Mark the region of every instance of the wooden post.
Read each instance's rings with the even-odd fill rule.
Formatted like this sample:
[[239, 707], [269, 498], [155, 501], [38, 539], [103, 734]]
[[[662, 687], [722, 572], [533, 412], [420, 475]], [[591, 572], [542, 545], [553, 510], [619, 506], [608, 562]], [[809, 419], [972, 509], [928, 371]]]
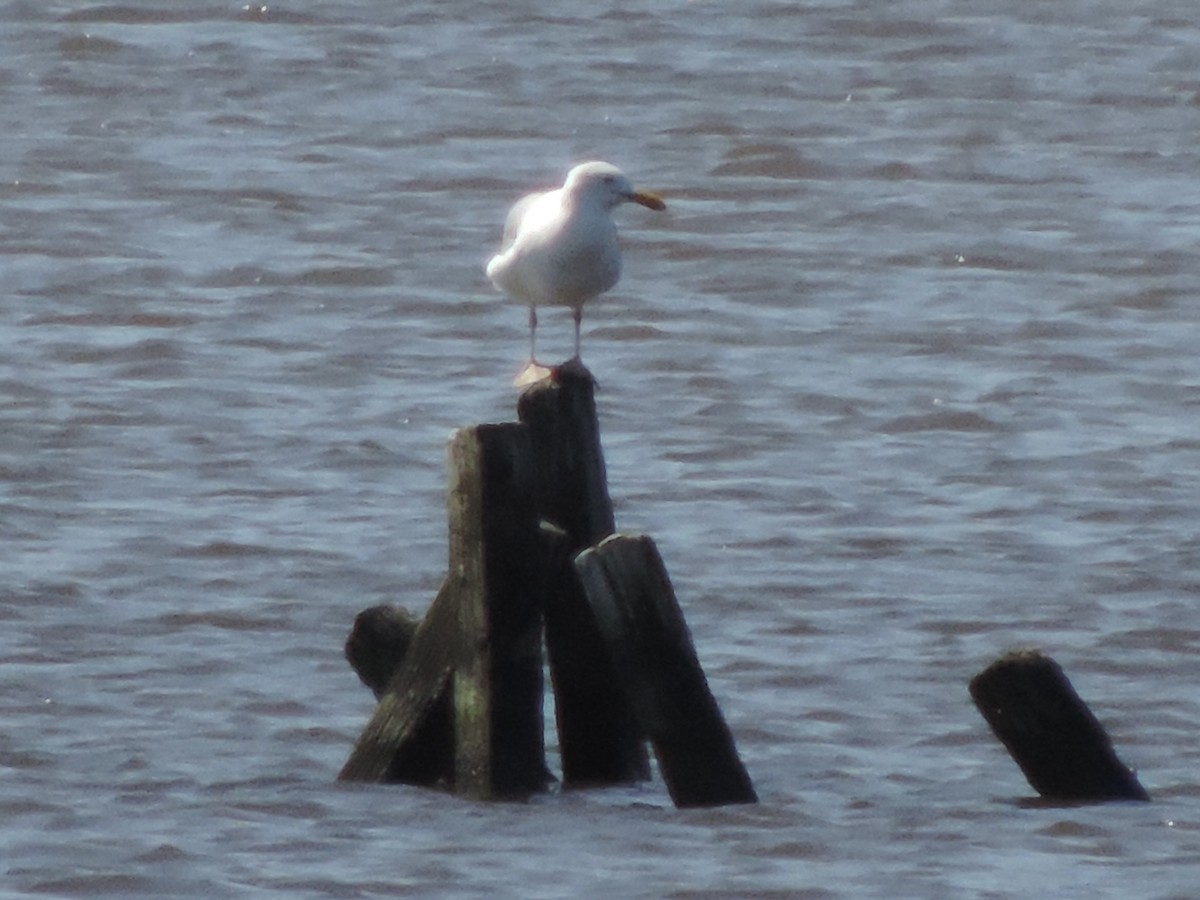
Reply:
[[525, 427], [514, 423], [478, 426], [457, 432], [450, 445], [451, 479], [449, 494], [450, 571], [339, 777], [344, 780], [387, 781], [398, 758], [448, 687], [452, 698], [454, 739], [453, 766], [455, 790], [482, 800], [521, 795], [543, 788], [547, 777], [543, 747], [540, 565], [542, 550], [533, 503], [533, 464]]
[[460, 651], [456, 589], [451, 579], [446, 579], [414, 635], [404, 658], [392, 675], [370, 720], [356, 742], [349, 759], [339, 774], [338, 780], [380, 782], [393, 780], [393, 766], [398, 755], [424, 724], [446, 688]]
[[377, 700], [381, 698], [393, 675], [405, 656], [421, 622], [407, 610], [395, 605], [378, 605], [364, 610], [357, 615], [344, 646], [345, 657], [364, 685], [371, 689]]
[[1034, 649], [1006, 653], [970, 681], [969, 690], [975, 705], [1026, 776], [1031, 786], [1044, 798], [1057, 801], [1147, 800], [1151, 799], [1132, 771], [1120, 762], [1103, 727], [1079, 697], [1057, 662]]
[[542, 552], [533, 497], [535, 472], [526, 428], [513, 422], [460, 430], [451, 442], [450, 525], [450, 577], [460, 585], [458, 607], [463, 653], [453, 675], [456, 742], [455, 782], [458, 793], [483, 799], [520, 795], [543, 788], [547, 777], [544, 752], [541, 616]]
[[595, 383], [583, 367], [576, 371], [560, 369], [553, 378], [538, 382], [520, 395], [518, 417], [528, 427], [537, 470], [536, 502], [539, 514], [552, 525], [543, 529], [547, 547], [545, 622], [547, 652], [556, 705], [555, 709], [564, 788], [632, 782], [649, 778], [650, 772], [644, 737], [625, 696], [618, 686], [611, 660], [573, 564], [575, 554], [614, 532], [614, 516], [608, 491], [594, 398]]
[[733, 737], [709, 689], [665, 568], [651, 538], [617, 535], [580, 554], [576, 562], [588, 598], [615, 665], [616, 672], [643, 729], [652, 742], [665, 781], [675, 805], [682, 807], [756, 802], [757, 798], [749, 776], [738, 757]]
[[614, 532], [614, 515], [607, 487], [606, 469], [601, 446], [594, 396], [595, 383], [590, 373], [581, 367], [577, 370], [558, 370], [555, 376], [538, 382], [522, 393], [518, 401], [518, 418], [528, 427], [537, 467], [537, 506], [539, 514], [567, 533], [575, 551], [596, 543]]
[[[421, 622], [405, 609], [397, 606], [382, 605], [369, 608], [359, 613], [345, 644], [346, 658], [364, 683], [381, 700], [406, 656]], [[443, 689], [422, 720], [397, 747], [384, 780], [417, 785], [452, 787], [454, 778], [454, 719], [448, 690]]]

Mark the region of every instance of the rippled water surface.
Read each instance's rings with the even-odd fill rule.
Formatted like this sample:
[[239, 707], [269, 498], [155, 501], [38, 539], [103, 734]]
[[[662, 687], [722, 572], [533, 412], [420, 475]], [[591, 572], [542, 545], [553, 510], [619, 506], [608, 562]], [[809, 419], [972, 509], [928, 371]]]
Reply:
[[[0, 890], [12, 897], [1191, 897], [1200, 878], [1200, 475], [1197, 248], [1200, 237], [1200, 26], [1191, 3], [862, 2], [464, 3], [13, 3], [0, 4]], [[601, 425], [619, 526], [655, 536], [762, 803], [708, 811], [674, 811], [660, 782], [487, 806], [412, 788], [346, 787], [333, 781], [374, 702], [342, 660], [341, 643], [357, 610], [392, 599], [423, 610], [445, 570], [445, 443], [453, 428], [514, 417], [512, 378], [526, 353], [525, 312], [497, 297], [481, 272], [511, 201], [585, 158], [609, 159], [669, 201], [667, 214], [622, 208], [626, 277], [585, 313], [584, 356], [600, 383]], [[969, 702], [965, 683], [1006, 648], [1037, 644], [1061, 662], [1156, 800], [1150, 804], [1030, 809], [1030, 789]], [[569, 315], [547, 310], [540, 335], [547, 358], [570, 352]]]

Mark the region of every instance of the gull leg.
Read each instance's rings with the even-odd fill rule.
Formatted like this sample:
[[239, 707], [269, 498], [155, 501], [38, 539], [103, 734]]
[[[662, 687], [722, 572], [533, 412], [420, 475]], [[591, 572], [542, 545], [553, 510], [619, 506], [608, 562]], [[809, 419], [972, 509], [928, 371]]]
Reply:
[[575, 347], [574, 360], [579, 360], [581, 357], [581, 344], [580, 337], [582, 310], [582, 306], [577, 306], [573, 308], [574, 327]]
[[536, 332], [537, 320], [536, 307], [530, 304], [529, 313], [530, 341], [530, 358], [528, 362], [515, 379], [514, 384], [520, 387], [524, 387], [547, 378], [551, 375], [551, 370], [537, 363], [536, 358]]
[[581, 356], [581, 342], [580, 338], [582, 314], [582, 306], [575, 306], [573, 312], [575, 339], [575, 349], [574, 356], [557, 368], [560, 373], [571, 373], [575, 375], [581, 375], [589, 379], [595, 385], [595, 380], [582, 361]]

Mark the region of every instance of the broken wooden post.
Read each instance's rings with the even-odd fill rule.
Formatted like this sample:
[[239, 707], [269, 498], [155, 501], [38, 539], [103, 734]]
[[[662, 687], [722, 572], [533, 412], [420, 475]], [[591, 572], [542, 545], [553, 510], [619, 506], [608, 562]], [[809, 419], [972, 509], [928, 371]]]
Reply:
[[633, 782], [651, 776], [644, 738], [623, 691], [618, 688], [613, 667], [572, 561], [576, 553], [614, 532], [614, 516], [608, 491], [594, 398], [595, 383], [583, 367], [576, 371], [561, 369], [551, 378], [537, 383], [520, 395], [518, 417], [529, 429], [537, 472], [536, 502], [540, 516], [554, 527], [544, 529], [547, 546], [545, 621], [547, 654], [556, 703], [555, 710], [564, 788]]
[[344, 646], [344, 652], [347, 660], [365, 686], [371, 689], [377, 700], [381, 698], [392, 676], [406, 654], [420, 623], [407, 609], [393, 605], [378, 605], [364, 610], [357, 615]]
[[733, 737], [709, 688], [664, 566], [653, 541], [649, 537], [615, 535], [579, 555], [575, 562], [619, 679], [645, 733], [649, 736], [673, 802], [680, 807], [756, 802], [757, 798], [749, 776], [738, 757]]
[[1035, 790], [1045, 799], [1060, 801], [1150, 800], [1149, 796], [1132, 771], [1119, 761], [1106, 731], [1078, 695], [1057, 662], [1035, 650], [1020, 650], [1005, 654], [972, 679], [968, 688], [974, 703]]
[[452, 699], [454, 735], [454, 786], [458, 792], [479, 798], [515, 796], [542, 788], [546, 780], [543, 744], [540, 569], [542, 552], [533, 501], [533, 467], [526, 429], [516, 424], [480, 425], [459, 431], [451, 442], [449, 573], [339, 777], [344, 780], [387, 781], [404, 750], [449, 685]]
[[[381, 699], [403, 661], [421, 623], [405, 609], [390, 605], [381, 605], [366, 609], [358, 614], [345, 644], [345, 656], [364, 684], [372, 690], [377, 700]], [[451, 787], [454, 779], [454, 719], [448, 690], [443, 689], [422, 720], [397, 747], [384, 780], [409, 784]]]

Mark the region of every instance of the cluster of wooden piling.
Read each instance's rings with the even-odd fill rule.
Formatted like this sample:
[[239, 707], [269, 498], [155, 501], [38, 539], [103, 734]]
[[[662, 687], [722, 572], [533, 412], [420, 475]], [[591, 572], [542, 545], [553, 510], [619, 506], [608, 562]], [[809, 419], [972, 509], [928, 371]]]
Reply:
[[[584, 370], [560, 371], [521, 394], [517, 422], [476, 426], [459, 431], [450, 443], [449, 568], [442, 585], [422, 621], [391, 605], [360, 612], [345, 646], [347, 658], [379, 702], [340, 774], [339, 779], [438, 786], [480, 799], [525, 797], [552, 782], [545, 758], [543, 661], [547, 661], [554, 695], [562, 783], [565, 788], [626, 784], [650, 778], [649, 741], [674, 804], [681, 807], [756, 802], [756, 793], [705, 677], [661, 557], [649, 536], [617, 535], [600, 444], [592, 377]], [[1058, 803], [1150, 798], [1135, 776], [1117, 757], [1108, 736], [1053, 660], [1033, 650], [1006, 654], [974, 678], [968, 687], [976, 706], [1041, 797]]]
[[450, 446], [449, 569], [441, 588], [420, 624], [390, 607], [360, 613], [346, 647], [349, 660], [380, 701], [339, 776], [345, 780], [438, 784], [476, 798], [520, 797], [543, 788], [548, 780], [543, 737], [543, 641], [553, 689], [564, 787], [611, 785], [648, 779], [650, 771], [646, 742], [651, 744], [673, 801], [680, 806], [755, 802], [755, 793], [718, 706], [709, 689], [662, 561], [650, 537], [616, 535], [594, 405], [594, 383], [587, 372], [561, 372], [523, 392], [518, 405], [519, 422], [477, 426], [458, 431]]

